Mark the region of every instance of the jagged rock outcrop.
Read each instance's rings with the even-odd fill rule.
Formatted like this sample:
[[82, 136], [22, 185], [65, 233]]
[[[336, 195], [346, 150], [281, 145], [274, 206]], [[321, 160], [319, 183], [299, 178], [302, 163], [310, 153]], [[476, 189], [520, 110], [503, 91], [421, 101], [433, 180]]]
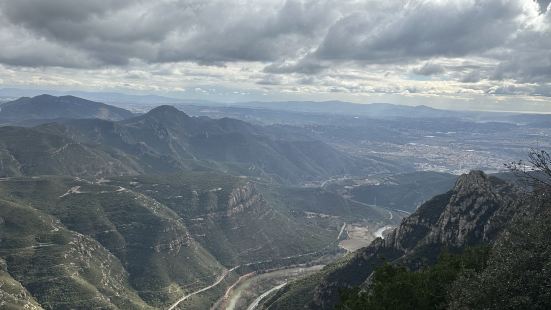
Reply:
[[226, 212], [226, 216], [233, 216], [238, 214], [257, 204], [265, 203], [265, 202], [261, 194], [258, 193], [253, 183], [249, 182], [242, 186], [236, 188], [229, 194], [228, 201], [228, 208]]
[[501, 230], [518, 203], [518, 190], [513, 186], [497, 178], [488, 176], [480, 171], [472, 171], [471, 173], [461, 176], [456, 183], [452, 191], [434, 198], [422, 206], [411, 216], [405, 219], [398, 228], [388, 235], [385, 241], [385, 246], [390, 246], [408, 253], [417, 247], [433, 244], [452, 247], [461, 247], [469, 244], [489, 241], [495, 237], [496, 232]]
[[182, 247], [189, 247], [193, 245], [194, 241], [193, 239], [187, 230], [180, 222], [176, 221], [172, 221], [164, 224], [165, 228], [161, 232], [161, 236], [159, 237], [163, 239], [158, 241], [152, 246], [156, 253], [160, 253], [164, 252], [168, 253], [172, 255], [177, 255]]
[[[227, 218], [232, 217], [244, 212], [249, 209], [255, 207], [263, 206], [267, 203], [259, 192], [256, 189], [253, 183], [248, 182], [240, 186], [233, 188], [231, 192], [228, 194], [227, 199], [219, 198], [216, 193], [223, 190], [222, 188], [215, 188], [208, 191], [204, 197], [208, 202], [204, 204], [208, 206], [210, 212], [198, 215], [194, 215], [196, 220], [204, 220], [204, 218], [214, 219]], [[198, 193], [196, 192], [191, 194], [197, 199], [200, 199]]]
[[339, 301], [338, 292], [340, 288], [365, 285], [374, 269], [385, 261], [389, 261], [405, 265], [413, 269], [420, 268], [435, 261], [443, 249], [451, 250], [469, 245], [474, 245], [492, 241], [502, 231], [514, 213], [519, 207], [519, 191], [513, 186], [495, 177], [489, 176], [480, 171], [472, 171], [458, 179], [453, 189], [446, 193], [435, 197], [420, 206], [416, 212], [403, 220], [399, 227], [387, 235], [385, 239], [377, 239], [369, 246], [358, 251], [345, 259], [327, 267], [321, 282], [317, 286], [308, 307], [314, 309], [332, 309]]
[[353, 283], [344, 278], [339, 277], [340, 270], [337, 269], [329, 279], [335, 279], [338, 283], [323, 282], [318, 286], [311, 306], [315, 308], [330, 309], [338, 300], [338, 293], [334, 288], [359, 285], [366, 281], [376, 266], [385, 260], [398, 262], [407, 265], [412, 268], [418, 268], [435, 260], [443, 248], [450, 249], [487, 242], [496, 237], [497, 233], [503, 229], [518, 205], [518, 191], [514, 186], [494, 177], [485, 175], [482, 171], [474, 171], [460, 177], [451, 191], [435, 197], [421, 206], [417, 211], [407, 218], [383, 240], [378, 240], [368, 247], [359, 251], [354, 258], [344, 268], [350, 270], [360, 270], [363, 278], [357, 277]]

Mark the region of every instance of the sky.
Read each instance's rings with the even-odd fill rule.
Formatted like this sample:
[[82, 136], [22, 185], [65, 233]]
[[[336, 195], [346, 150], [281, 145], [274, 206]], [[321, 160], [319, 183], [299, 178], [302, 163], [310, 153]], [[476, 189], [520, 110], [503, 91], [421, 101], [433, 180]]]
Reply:
[[114, 91], [132, 94], [149, 94], [217, 101], [341, 100], [362, 103], [383, 102], [454, 109], [551, 112], [551, 11], [548, 0], [435, 0], [429, 1], [363, 0], [105, 0], [0, 0], [0, 88], [18, 88], [60, 90]]

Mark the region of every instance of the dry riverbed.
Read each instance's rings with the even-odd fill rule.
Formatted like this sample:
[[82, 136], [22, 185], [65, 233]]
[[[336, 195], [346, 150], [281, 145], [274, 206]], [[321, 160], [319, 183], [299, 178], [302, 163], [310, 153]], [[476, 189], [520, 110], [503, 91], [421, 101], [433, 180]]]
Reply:
[[309, 267], [296, 267], [257, 274], [252, 273], [241, 277], [234, 285], [227, 290], [225, 296], [214, 305], [212, 309], [227, 309], [225, 310], [255, 309], [257, 304], [261, 304], [263, 300], [260, 296], [266, 297], [270, 294], [265, 294], [269, 291], [274, 292], [288, 282], [299, 278], [320, 270], [324, 265], [316, 265]]
[[339, 241], [339, 246], [349, 252], [352, 252], [364, 247], [368, 246], [372, 241], [378, 237], [384, 238], [383, 232], [391, 229], [395, 226], [386, 225], [388, 226], [379, 227], [373, 226], [373, 229], [366, 224], [361, 224], [355, 223], [353, 224], [347, 224], [345, 228], [345, 232], [347, 236], [347, 239]]

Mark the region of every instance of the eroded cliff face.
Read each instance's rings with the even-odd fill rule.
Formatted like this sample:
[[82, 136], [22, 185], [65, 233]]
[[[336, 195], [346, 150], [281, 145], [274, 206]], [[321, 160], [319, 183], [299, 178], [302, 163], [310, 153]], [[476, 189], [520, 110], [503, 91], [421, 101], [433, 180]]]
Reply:
[[490, 177], [479, 171], [474, 171], [460, 177], [451, 191], [445, 194], [436, 197], [422, 206], [413, 214], [402, 222], [400, 226], [385, 238], [385, 245], [399, 249], [407, 253], [420, 246], [433, 244], [454, 247], [460, 247], [474, 243], [486, 242], [495, 237], [496, 232], [501, 230], [514, 211], [518, 203], [519, 192], [514, 186], [494, 177]]
[[214, 188], [202, 193], [193, 192], [193, 196], [196, 201], [194, 202], [198, 207], [197, 214], [192, 215], [194, 220], [200, 222], [209, 219], [213, 220], [217, 219], [233, 217], [238, 215], [252, 208], [262, 206], [266, 203], [261, 194], [257, 192], [254, 184], [250, 182], [235, 187], [225, 196], [218, 194], [223, 192], [223, 188]]
[[160, 253], [165, 252], [170, 254], [175, 255], [179, 253], [182, 247], [188, 247], [193, 246], [194, 241], [193, 239], [187, 230], [180, 222], [176, 221], [168, 221], [160, 233], [157, 241], [153, 243], [153, 248], [156, 253]]
[[511, 185], [494, 177], [488, 177], [479, 170], [463, 176], [458, 180], [453, 194], [448, 204], [440, 216], [438, 221], [424, 241], [430, 243], [438, 243], [456, 247], [460, 247], [472, 243], [486, 242], [496, 237], [496, 232], [501, 230], [510, 217], [503, 215], [511, 214], [515, 211], [518, 204], [518, 190]]
[[436, 259], [443, 248], [456, 248], [488, 242], [496, 238], [520, 207], [518, 189], [502, 180], [488, 176], [480, 171], [474, 171], [460, 177], [451, 191], [435, 197], [421, 206], [416, 212], [403, 220], [399, 227], [387, 235], [384, 240], [377, 239], [369, 246], [356, 252], [344, 264], [330, 271], [316, 288], [313, 299], [309, 306], [316, 309], [332, 309], [338, 301], [338, 288], [349, 287], [361, 285], [367, 280], [375, 268], [385, 261], [392, 261], [407, 265], [412, 268], [418, 268]]
[[230, 193], [228, 198], [226, 216], [234, 216], [256, 205], [265, 204], [265, 202], [261, 194], [258, 193], [253, 183], [249, 182], [244, 185], [236, 188]]
[[[267, 202], [251, 182], [244, 178], [208, 173], [192, 173], [188, 175], [148, 176], [122, 177], [89, 181], [78, 178], [58, 177], [3, 179], [0, 185], [0, 306], [9, 305], [48, 308], [58, 301], [77, 308], [89, 307], [130, 309], [165, 308], [183, 295], [196, 291], [211, 284], [216, 277], [231, 267], [251, 263], [278, 259], [286, 265], [290, 256], [319, 250], [334, 239], [333, 234], [327, 234], [327, 239], [322, 239], [309, 228], [305, 229], [291, 218]], [[200, 308], [209, 307], [207, 297]], [[216, 297], [217, 291], [205, 292]]]

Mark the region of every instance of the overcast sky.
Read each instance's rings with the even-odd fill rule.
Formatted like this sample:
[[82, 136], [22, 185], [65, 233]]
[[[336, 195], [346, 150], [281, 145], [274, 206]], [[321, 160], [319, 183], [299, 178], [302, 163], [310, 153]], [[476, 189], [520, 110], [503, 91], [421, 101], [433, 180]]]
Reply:
[[421, 104], [459, 109], [551, 111], [551, 12], [548, 0], [434, 0], [430, 1], [284, 0], [82, 0], [0, 0], [0, 87], [103, 91], [165, 95], [223, 101], [276, 100], [342, 100], [366, 103], [383, 102], [406, 104]]

